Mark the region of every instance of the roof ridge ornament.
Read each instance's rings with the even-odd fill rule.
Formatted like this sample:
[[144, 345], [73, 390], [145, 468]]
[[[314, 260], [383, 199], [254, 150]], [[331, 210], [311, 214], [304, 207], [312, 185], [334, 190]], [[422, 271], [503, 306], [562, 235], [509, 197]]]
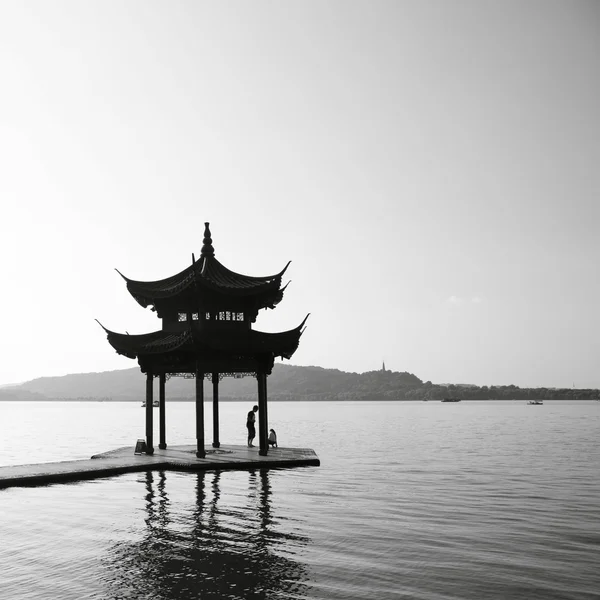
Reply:
[[116, 268], [113, 269], [126, 281], [129, 281], [129, 279], [124, 275]]
[[282, 271], [280, 272], [278, 276], [281, 277], [284, 275], [290, 265], [292, 261], [290, 259]]
[[104, 326], [98, 319], [94, 319], [106, 333], [107, 332], [110, 331], [105, 327]]
[[309, 317], [311, 313], [308, 313], [302, 322], [298, 327], [297, 329], [301, 332], [299, 333], [302, 334], [306, 328], [305, 325], [305, 324]]
[[212, 241], [211, 234], [209, 226], [209, 222], [205, 222], [205, 226], [203, 244], [201, 251], [201, 258], [214, 257], [214, 249], [212, 245]]

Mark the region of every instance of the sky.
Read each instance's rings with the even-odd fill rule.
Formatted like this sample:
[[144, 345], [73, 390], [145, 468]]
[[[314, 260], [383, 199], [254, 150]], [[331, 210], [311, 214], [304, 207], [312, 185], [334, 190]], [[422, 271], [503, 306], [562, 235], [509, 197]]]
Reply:
[[426, 382], [533, 387], [600, 387], [600, 119], [600, 2], [575, 0], [238, 1], [5, 1], [0, 4], [0, 259], [2, 334], [0, 345], [0, 385], [39, 377], [130, 368], [137, 363], [114, 353], [96, 319], [113, 331], [143, 333], [161, 329], [156, 315], [135, 303], [115, 269], [136, 280], [158, 280], [185, 269], [200, 252], [205, 221], [210, 222], [216, 257], [230, 269], [252, 275], [275, 274], [291, 259], [286, 277], [292, 280], [279, 307], [260, 313], [255, 328], [266, 332], [292, 329], [311, 313], [300, 346], [290, 363], [361, 372], [382, 368], [413, 373]]

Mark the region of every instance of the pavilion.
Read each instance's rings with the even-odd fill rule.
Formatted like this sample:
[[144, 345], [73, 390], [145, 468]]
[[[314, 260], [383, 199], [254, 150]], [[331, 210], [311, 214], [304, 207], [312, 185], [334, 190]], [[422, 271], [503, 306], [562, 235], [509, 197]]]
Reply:
[[286, 286], [282, 287], [282, 278], [290, 263], [274, 275], [259, 277], [244, 275], [230, 270], [216, 259], [209, 224], [205, 223], [203, 244], [198, 261], [192, 254], [192, 264], [179, 273], [165, 279], [147, 282], [130, 279], [121, 274], [131, 295], [144, 308], [150, 307], [162, 321], [162, 329], [150, 333], [133, 335], [114, 332], [104, 328], [109, 342], [117, 353], [137, 360], [141, 370], [146, 376], [145, 424], [146, 428], [145, 453], [154, 454], [153, 425], [153, 378], [159, 378], [159, 449], [167, 449], [165, 387], [167, 378], [174, 376], [195, 377], [196, 457], [205, 458], [204, 409], [204, 377], [212, 381], [213, 399], [213, 448], [219, 448], [219, 382], [225, 376], [255, 376], [257, 380], [259, 454], [266, 457], [268, 450], [267, 376], [271, 373], [276, 357], [290, 359], [298, 347], [307, 317], [294, 329], [277, 333], [265, 333], [252, 329], [259, 311], [267, 308], [274, 309], [282, 300]]

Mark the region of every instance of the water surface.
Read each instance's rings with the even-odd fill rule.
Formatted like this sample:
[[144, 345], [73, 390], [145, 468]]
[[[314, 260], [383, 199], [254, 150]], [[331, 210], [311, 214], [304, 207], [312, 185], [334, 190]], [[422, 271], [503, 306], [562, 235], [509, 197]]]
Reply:
[[[213, 598], [394, 599], [597, 599], [600, 586], [597, 551], [600, 547], [600, 484], [598, 480], [600, 424], [600, 403], [547, 402], [538, 408], [521, 402], [465, 402], [453, 404], [415, 402], [271, 403], [269, 416], [283, 446], [314, 447], [322, 462], [319, 468], [193, 474], [154, 472], [36, 488], [12, 488], [0, 491], [0, 597], [4, 599], [156, 598], [161, 599]], [[137, 437], [143, 437], [144, 415], [138, 404], [88, 403], [4, 403], [0, 403], [2, 430], [0, 465], [83, 458], [124, 444], [133, 447]], [[193, 403], [171, 403], [168, 407], [168, 443], [193, 443]], [[244, 443], [246, 404], [223, 403], [221, 439], [227, 443]], [[206, 403], [207, 440], [210, 436], [210, 403]]]

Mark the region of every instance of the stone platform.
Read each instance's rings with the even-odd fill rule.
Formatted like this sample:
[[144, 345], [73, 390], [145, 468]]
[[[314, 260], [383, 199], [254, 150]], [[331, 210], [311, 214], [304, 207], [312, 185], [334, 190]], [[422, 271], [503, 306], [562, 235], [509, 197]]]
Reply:
[[134, 447], [125, 447], [100, 454], [93, 455], [90, 459], [0, 467], [0, 488], [19, 486], [31, 486], [94, 478], [108, 477], [124, 473], [154, 470], [201, 471], [210, 470], [246, 470], [266, 468], [290, 468], [304, 466], [320, 466], [320, 461], [314, 450], [299, 448], [270, 448], [267, 456], [259, 456], [257, 447], [252, 448], [236, 445], [222, 445], [218, 450], [206, 446], [206, 456], [203, 460], [196, 457], [196, 446], [172, 446], [164, 450], [156, 448], [153, 456], [134, 454]]

